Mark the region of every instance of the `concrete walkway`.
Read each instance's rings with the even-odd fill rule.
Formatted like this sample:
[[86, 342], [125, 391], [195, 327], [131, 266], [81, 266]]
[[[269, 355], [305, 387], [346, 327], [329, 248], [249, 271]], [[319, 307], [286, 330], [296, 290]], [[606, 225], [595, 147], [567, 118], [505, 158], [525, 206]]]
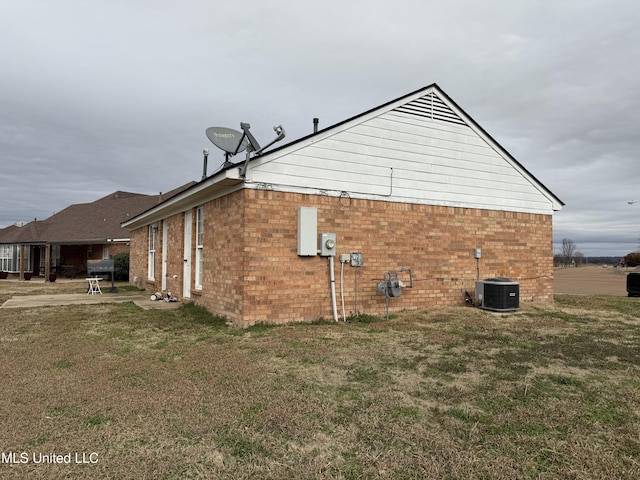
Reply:
[[1, 305], [0, 309], [23, 308], [29, 308], [47, 306], [72, 305], [81, 304], [122, 303], [131, 302], [144, 309], [173, 309], [179, 306], [181, 302], [150, 301], [150, 295], [137, 292], [123, 292], [121, 293], [107, 293], [91, 295], [85, 294], [56, 294], [36, 295], [14, 296]]

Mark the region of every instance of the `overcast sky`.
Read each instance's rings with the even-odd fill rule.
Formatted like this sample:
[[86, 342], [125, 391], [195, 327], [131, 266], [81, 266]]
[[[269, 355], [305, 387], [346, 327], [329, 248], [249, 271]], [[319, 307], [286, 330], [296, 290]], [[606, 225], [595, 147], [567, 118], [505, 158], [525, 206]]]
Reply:
[[117, 190], [146, 193], [169, 190], [202, 176], [202, 148], [211, 148], [209, 174], [217, 168], [224, 158], [203, 133], [209, 125], [239, 129], [240, 122], [250, 122], [254, 136], [264, 145], [274, 137], [273, 125], [284, 125], [288, 142], [312, 132], [312, 117], [319, 117], [321, 129], [432, 83], [436, 83], [538, 179], [567, 204], [554, 215], [554, 241], [570, 238], [585, 255], [622, 255], [640, 249], [640, 204], [627, 204], [640, 198], [640, 3], [629, 0], [518, 1], [434, 0], [249, 1], [189, 0], [0, 0], [0, 227], [46, 217], [74, 203], [90, 202]]

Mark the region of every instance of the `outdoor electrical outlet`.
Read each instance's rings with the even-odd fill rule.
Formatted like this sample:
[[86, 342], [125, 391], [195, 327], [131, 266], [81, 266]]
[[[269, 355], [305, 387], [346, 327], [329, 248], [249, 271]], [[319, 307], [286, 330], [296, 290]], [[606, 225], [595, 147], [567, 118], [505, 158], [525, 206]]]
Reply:
[[363, 263], [363, 257], [361, 252], [352, 252], [350, 256], [351, 266], [356, 267], [361, 267]]
[[349, 254], [341, 254], [340, 257], [340, 262], [343, 263], [349, 263], [351, 260], [351, 255]]

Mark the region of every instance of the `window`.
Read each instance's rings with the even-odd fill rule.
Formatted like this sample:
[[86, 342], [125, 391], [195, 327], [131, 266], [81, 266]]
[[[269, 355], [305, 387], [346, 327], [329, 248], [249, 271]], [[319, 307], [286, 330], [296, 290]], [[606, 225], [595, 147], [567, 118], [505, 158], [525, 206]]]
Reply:
[[52, 245], [51, 246], [51, 261], [50, 266], [53, 267], [58, 267], [60, 264], [60, 245], [54, 244]]
[[[16, 273], [20, 271], [20, 251], [21, 245], [13, 244], [10, 245], [6, 244], [4, 245], [0, 245], [0, 271], [12, 272]], [[25, 244], [24, 249], [24, 258], [25, 266], [24, 271], [27, 272], [31, 271], [31, 246]]]
[[196, 276], [195, 274], [196, 289], [202, 289], [203, 271], [204, 262], [203, 257], [204, 224], [204, 207], [197, 207], [196, 216]]
[[[31, 272], [33, 267], [32, 268], [31, 255], [31, 246], [25, 245], [24, 248], [24, 272]], [[18, 269], [16, 270], [20, 271], [20, 246], [18, 246]]]
[[156, 250], [157, 232], [158, 228], [156, 224], [149, 225], [149, 238], [148, 261], [148, 279], [155, 279], [155, 256]]
[[15, 245], [0, 245], [0, 271], [10, 272], [15, 271], [14, 265], [14, 251]]

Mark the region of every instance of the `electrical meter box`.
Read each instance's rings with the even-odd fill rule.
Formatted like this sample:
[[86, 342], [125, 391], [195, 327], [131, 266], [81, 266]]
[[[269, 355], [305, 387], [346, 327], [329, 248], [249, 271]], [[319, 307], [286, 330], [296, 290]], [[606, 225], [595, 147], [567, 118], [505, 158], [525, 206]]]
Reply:
[[318, 237], [318, 253], [322, 256], [328, 257], [336, 255], [336, 233], [321, 233]]

